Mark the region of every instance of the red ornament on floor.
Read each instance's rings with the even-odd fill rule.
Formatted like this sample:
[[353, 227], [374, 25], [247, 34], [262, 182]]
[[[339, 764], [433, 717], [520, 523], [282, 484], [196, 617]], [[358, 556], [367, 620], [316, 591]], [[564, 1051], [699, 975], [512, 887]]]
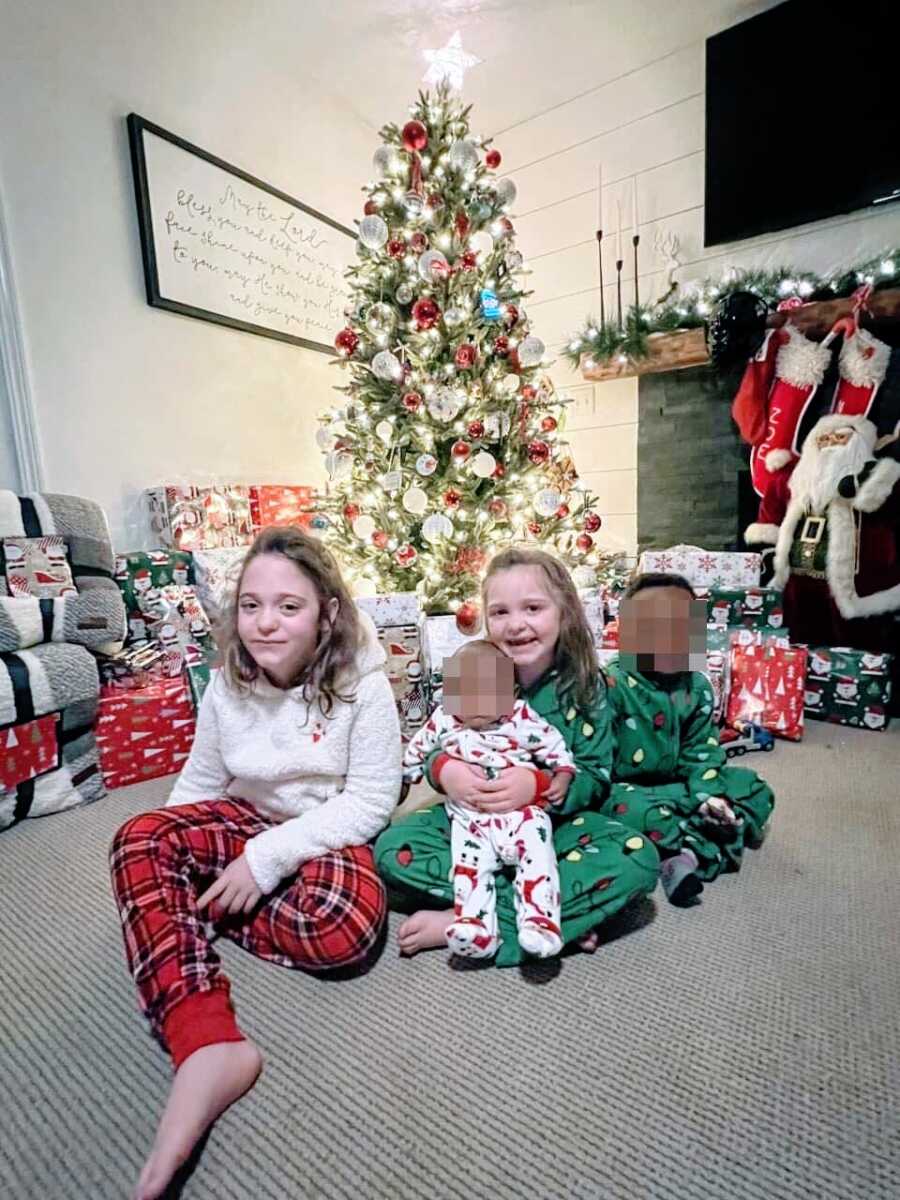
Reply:
[[485, 162], [488, 167], [492, 169], [495, 169], [501, 165], [502, 157], [499, 151], [495, 149], [490, 149], [485, 156]]
[[401, 138], [404, 149], [410, 152], [423, 150], [428, 145], [428, 129], [420, 120], [410, 120], [403, 126]]

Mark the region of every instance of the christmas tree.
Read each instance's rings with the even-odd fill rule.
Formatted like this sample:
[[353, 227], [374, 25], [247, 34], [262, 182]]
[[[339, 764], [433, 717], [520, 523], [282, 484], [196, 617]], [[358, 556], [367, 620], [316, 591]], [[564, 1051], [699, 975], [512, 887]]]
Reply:
[[433, 94], [421, 94], [405, 125], [385, 125], [374, 161], [377, 179], [367, 185], [363, 219], [359, 220], [358, 263], [348, 271], [351, 292], [347, 324], [334, 341], [349, 376], [344, 404], [322, 417], [318, 436], [331, 483], [323, 508], [329, 522], [325, 535], [360, 590], [382, 593], [417, 590], [425, 612], [453, 611], [476, 595], [487, 558], [498, 546], [525, 541], [557, 553], [572, 566], [578, 586], [590, 586], [614, 570], [614, 559], [597, 548], [595, 536], [601, 524], [591, 496], [579, 486], [570, 450], [563, 437], [565, 408], [542, 369], [546, 347], [532, 332], [523, 305], [525, 272], [508, 213], [517, 193], [513, 180], [495, 177], [502, 155], [469, 130], [469, 112], [443, 83]]

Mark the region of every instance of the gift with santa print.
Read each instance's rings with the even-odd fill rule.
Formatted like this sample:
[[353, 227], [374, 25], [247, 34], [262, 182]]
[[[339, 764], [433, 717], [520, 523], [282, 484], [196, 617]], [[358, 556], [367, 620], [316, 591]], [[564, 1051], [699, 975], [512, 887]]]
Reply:
[[859, 651], [844, 647], [816, 647], [809, 651], [804, 707], [806, 715], [814, 719], [876, 731], [884, 731], [890, 723], [889, 707], [891, 699], [893, 659], [891, 654], [871, 651]]

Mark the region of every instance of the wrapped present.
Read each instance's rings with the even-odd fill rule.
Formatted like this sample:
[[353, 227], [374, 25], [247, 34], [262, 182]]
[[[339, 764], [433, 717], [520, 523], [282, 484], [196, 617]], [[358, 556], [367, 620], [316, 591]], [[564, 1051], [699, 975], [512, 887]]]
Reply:
[[8, 725], [0, 729], [0, 792], [14, 790], [21, 784], [56, 770], [61, 764], [61, 749], [58, 737], [60, 713], [51, 713], [16, 725]]
[[419, 627], [423, 668], [428, 675], [442, 671], [444, 659], [453, 655], [463, 644], [483, 636], [481, 632], [469, 635], [460, 632], [454, 615], [426, 615], [421, 619]]
[[367, 614], [373, 621], [377, 629], [418, 624], [420, 616], [418, 597], [415, 592], [402, 592], [385, 594], [369, 597], [357, 597], [355, 601], [359, 609]]
[[385, 668], [397, 705], [403, 739], [407, 741], [426, 719], [429, 711], [427, 687], [420, 660], [420, 642], [418, 625], [408, 624], [379, 628], [378, 636], [387, 656]]
[[619, 624], [617, 618], [606, 623], [602, 630], [599, 648], [606, 650], [619, 650]]
[[128, 645], [117, 653], [110, 655], [98, 655], [98, 666], [101, 685], [112, 690], [133, 690], [147, 687], [159, 679], [180, 675], [182, 659], [181, 653], [167, 652], [158, 642], [143, 640]]
[[192, 704], [195, 712], [199, 710], [201, 700], [215, 673], [219, 668], [218, 652], [212, 642], [201, 645], [189, 645], [184, 651], [184, 669], [190, 691]]
[[892, 655], [885, 653], [860, 651], [847, 648], [818, 647], [810, 650], [805, 697], [805, 711], [811, 718], [878, 731], [884, 731], [889, 725], [889, 706], [891, 695]]
[[152, 535], [166, 547], [185, 550], [249, 544], [254, 539], [249, 487], [235, 484], [221, 484], [212, 486], [170, 485], [145, 490]]
[[114, 576], [121, 592], [129, 618], [139, 613], [141, 599], [167, 585], [187, 585], [193, 582], [191, 553], [158, 548], [158, 550], [140, 551], [116, 555]]
[[590, 588], [579, 591], [579, 595], [588, 625], [591, 631], [595, 646], [600, 646], [602, 642], [602, 636], [607, 620], [606, 591], [602, 588]]
[[148, 638], [159, 643], [166, 651], [182, 651], [190, 644], [202, 644], [210, 638], [210, 622], [199, 601], [194, 587], [171, 584], [140, 598], [141, 614], [146, 624]]
[[779, 589], [763, 588], [746, 588], [730, 590], [714, 588], [706, 592], [707, 622], [717, 625], [735, 625], [783, 627], [784, 621], [782, 602], [783, 593]]
[[271, 525], [291, 525], [307, 529], [311, 527], [314, 514], [315, 491], [312, 487], [279, 485], [253, 485], [250, 489], [251, 517], [254, 528], [258, 530]]
[[730, 651], [730, 684], [726, 706], [726, 722], [733, 727], [740, 721], [757, 725], [782, 738], [799, 741], [803, 734], [804, 700], [806, 677], [806, 648], [780, 645], [733, 644]]
[[246, 546], [197, 549], [193, 554], [193, 563], [196, 592], [202, 607], [212, 622], [217, 623], [223, 619], [226, 609], [234, 594], [247, 551]]
[[130, 692], [102, 689], [97, 713], [96, 738], [100, 756], [101, 771], [107, 788], [112, 789], [173, 773], [181, 769], [190, 752], [195, 730], [195, 720], [187, 684], [180, 678], [156, 682], [147, 688]]
[[759, 586], [761, 569], [761, 556], [754, 553], [737, 553], [722, 551], [709, 551], [693, 546], [679, 545], [666, 550], [645, 550], [640, 557], [638, 567], [640, 573], [650, 573], [677, 574], [682, 576], [695, 588], [715, 588], [726, 589], [755, 588]]

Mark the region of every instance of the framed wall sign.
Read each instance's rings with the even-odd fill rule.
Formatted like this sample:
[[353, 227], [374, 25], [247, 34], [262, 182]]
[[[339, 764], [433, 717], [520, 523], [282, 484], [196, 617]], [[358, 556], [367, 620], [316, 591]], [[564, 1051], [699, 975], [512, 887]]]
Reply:
[[343, 273], [355, 260], [355, 232], [273, 187], [132, 113], [127, 118], [148, 304], [333, 355], [333, 336], [344, 323], [343, 311], [349, 294]]

